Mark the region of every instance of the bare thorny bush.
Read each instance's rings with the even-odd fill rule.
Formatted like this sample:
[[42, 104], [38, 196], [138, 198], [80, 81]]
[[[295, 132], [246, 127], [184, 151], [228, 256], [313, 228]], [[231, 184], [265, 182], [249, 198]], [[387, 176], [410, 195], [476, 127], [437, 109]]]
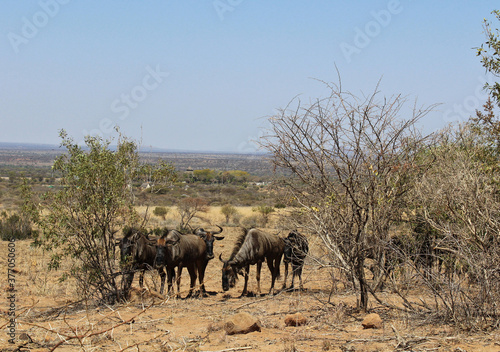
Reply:
[[484, 146], [478, 145], [475, 134], [471, 131], [470, 126], [463, 126], [459, 131], [445, 134], [434, 154], [437, 159], [433, 167], [418, 184], [415, 190], [415, 197], [420, 206], [419, 212], [436, 233], [433, 239], [433, 254], [441, 265], [428, 276], [428, 282], [436, 298], [436, 303], [442, 307], [447, 317], [468, 327], [500, 326], [500, 306], [500, 201], [498, 191], [498, 183], [490, 167], [483, 162]]
[[[395, 306], [383, 301], [376, 292], [388, 286], [402, 299], [396, 308], [417, 313], [429, 313], [468, 327], [499, 326], [500, 265], [499, 236], [500, 203], [498, 197], [498, 184], [490, 165], [484, 163], [484, 145], [478, 144], [478, 136], [471, 131], [454, 135], [449, 130], [434, 136], [422, 137], [414, 126], [431, 108], [413, 109], [406, 120], [402, 118], [405, 99], [399, 96], [380, 100], [377, 92], [362, 100], [331, 85], [331, 96], [304, 106], [299, 101], [294, 109], [287, 107], [270, 118], [271, 128], [262, 145], [273, 154], [273, 162], [285, 175], [277, 185], [284, 198], [295, 210], [288, 220], [292, 224], [320, 237], [329, 254], [327, 264], [339, 270], [359, 293], [358, 307], [367, 310], [369, 294], [386, 306]], [[424, 288], [416, 299], [410, 297], [416, 287]]]
[[[391, 227], [398, 222], [407, 202], [407, 192], [428, 167], [425, 163], [418, 163], [419, 151], [426, 142], [415, 128], [416, 122], [429, 112], [429, 108], [413, 108], [408, 119], [404, 120], [400, 118], [406, 100], [399, 95], [388, 99], [379, 99], [377, 91], [365, 98], [359, 98], [342, 90], [340, 86], [329, 86], [331, 93], [329, 97], [304, 106], [298, 101], [295, 109], [288, 106], [269, 119], [271, 126], [268, 136], [263, 139], [263, 147], [272, 153], [274, 164], [292, 176], [283, 178], [281, 185], [289, 202], [297, 207], [300, 212], [290, 219], [320, 237], [330, 253], [331, 265], [341, 270], [359, 291], [359, 306], [366, 311], [368, 304], [368, 293], [376, 290], [385, 278]], [[368, 282], [365, 272], [367, 258], [375, 259], [374, 280]]]

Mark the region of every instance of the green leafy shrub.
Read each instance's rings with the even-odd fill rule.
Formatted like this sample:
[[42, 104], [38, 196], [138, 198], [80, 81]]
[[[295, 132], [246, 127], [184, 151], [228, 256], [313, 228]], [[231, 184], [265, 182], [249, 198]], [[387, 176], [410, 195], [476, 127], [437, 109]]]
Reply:
[[220, 211], [225, 217], [226, 223], [229, 223], [230, 218], [235, 216], [238, 212], [236, 208], [230, 204], [225, 204], [227, 205], [222, 206], [220, 210]]
[[165, 218], [168, 213], [169, 209], [165, 207], [159, 206], [157, 208], [156, 206], [153, 212], [154, 215], [160, 217], [164, 220], [165, 220]]
[[2, 219], [0, 219], [0, 235], [2, 240], [7, 241], [12, 239], [19, 240], [30, 238], [32, 237], [34, 231], [31, 226], [31, 222], [26, 218], [18, 214], [13, 214], [9, 216], [5, 213], [2, 214]]

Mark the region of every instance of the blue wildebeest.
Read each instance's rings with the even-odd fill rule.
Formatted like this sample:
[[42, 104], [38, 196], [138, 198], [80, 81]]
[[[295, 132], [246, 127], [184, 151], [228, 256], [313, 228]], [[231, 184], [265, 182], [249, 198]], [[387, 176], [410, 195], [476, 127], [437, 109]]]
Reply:
[[269, 234], [257, 229], [252, 229], [248, 230], [244, 229], [243, 233], [239, 237], [228, 260], [223, 260], [220, 254], [219, 259], [223, 262], [222, 275], [222, 285], [224, 292], [235, 286], [237, 276], [243, 269], [245, 281], [242, 296], [247, 294], [248, 279], [249, 269], [250, 265], [256, 265], [257, 271], [256, 275], [257, 283], [257, 294], [261, 294], [260, 285], [260, 275], [262, 264], [266, 260], [272, 277], [270, 294], [274, 294], [274, 284], [276, 279], [280, 274], [280, 264], [284, 249], [284, 240], [276, 235]]
[[[172, 292], [174, 273], [174, 269], [178, 267], [176, 280], [177, 284], [177, 294], [180, 295], [180, 287], [182, 268], [187, 267], [191, 279], [188, 297], [192, 296], [197, 277], [200, 285], [201, 296], [206, 295], [204, 283], [204, 278], [206, 267], [210, 259], [214, 258], [213, 251], [213, 245], [214, 239], [221, 240], [223, 236], [213, 236], [223, 231], [219, 226], [220, 232], [208, 232], [202, 229], [196, 229], [193, 234], [183, 234], [175, 230], [164, 229], [163, 233], [157, 242], [157, 248], [156, 263], [157, 267], [166, 267], [168, 282], [168, 292]], [[162, 283], [161, 292], [163, 292], [164, 286]]]
[[302, 278], [302, 271], [305, 259], [309, 250], [308, 242], [306, 237], [295, 230], [290, 232], [284, 240], [285, 244], [284, 250], [285, 276], [283, 285], [283, 289], [287, 288], [286, 287], [286, 282], [288, 274], [288, 264], [291, 263], [292, 271], [291, 289], [295, 288], [294, 287], [294, 280], [295, 276], [299, 276], [299, 287], [301, 291], [303, 289]]
[[213, 249], [213, 245], [215, 240], [220, 240], [224, 239], [224, 236], [216, 236], [219, 234], [223, 232], [223, 230], [220, 226], [216, 225], [219, 229], [219, 231], [207, 231], [202, 228], [198, 228], [193, 231], [193, 235], [194, 234], [200, 237], [205, 241], [206, 245], [206, 249], [207, 259], [210, 260], [214, 258]]
[[[124, 237], [116, 243], [120, 249], [120, 265], [124, 274], [122, 282], [122, 288], [124, 292], [128, 292], [130, 288], [136, 271], [140, 271], [139, 284], [142, 289], [145, 270], [146, 271], [155, 268], [156, 251], [156, 241], [150, 240], [145, 230], [132, 227], [124, 228]], [[161, 284], [163, 288], [166, 275], [162, 268], [157, 268], [158, 272], [161, 278]]]

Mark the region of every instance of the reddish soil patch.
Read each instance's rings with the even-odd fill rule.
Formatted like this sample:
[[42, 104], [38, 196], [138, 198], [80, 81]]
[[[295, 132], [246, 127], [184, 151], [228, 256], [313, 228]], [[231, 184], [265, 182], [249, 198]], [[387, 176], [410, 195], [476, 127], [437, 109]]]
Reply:
[[[48, 255], [29, 248], [29, 241], [16, 242], [17, 259], [16, 290], [16, 311], [19, 315], [16, 328], [16, 345], [9, 344], [6, 326], [8, 321], [7, 281], [2, 282], [3, 298], [0, 302], [2, 331], [0, 338], [0, 351], [14, 351], [22, 344], [27, 351], [49, 351], [64, 339], [69, 340], [61, 345], [55, 351], [267, 351], [271, 352], [322, 351], [495, 351], [500, 352], [500, 335], [498, 331], [478, 334], [469, 334], [446, 325], [441, 325], [387, 309], [372, 303], [370, 311], [380, 314], [383, 321], [383, 329], [363, 329], [361, 323], [366, 313], [355, 311], [356, 295], [341, 288], [331, 295], [331, 277], [327, 269], [308, 264], [304, 270], [304, 292], [283, 292], [273, 296], [239, 297], [243, 284], [241, 279], [233, 289], [224, 294], [221, 285], [221, 263], [216, 259], [208, 264], [206, 286], [211, 295], [202, 299], [197, 298], [183, 299], [172, 298], [160, 299], [154, 291], [159, 285], [159, 278], [155, 272], [148, 273], [145, 281], [150, 290], [139, 291], [137, 278], [134, 282], [134, 291], [130, 303], [110, 307], [86, 308], [82, 305], [66, 304], [76, 300], [75, 286], [69, 281], [60, 284], [57, 280], [61, 273], [45, 271], [44, 267]], [[225, 319], [239, 312], [247, 312], [261, 320], [263, 331], [240, 335], [227, 335], [220, 325]], [[214, 252], [227, 258], [237, 234], [238, 229], [225, 229], [226, 239], [217, 243]], [[307, 319], [307, 325], [295, 327], [285, 327], [285, 316], [301, 312]], [[262, 292], [269, 291], [270, 276], [264, 264], [262, 279]], [[2, 268], [6, 268], [7, 242], [2, 242], [0, 248]], [[184, 270], [182, 286], [184, 298], [188, 288], [188, 274]], [[255, 268], [251, 268], [249, 290], [255, 290]], [[278, 289], [282, 284], [282, 278], [278, 283]], [[391, 293], [383, 293], [389, 298]]]

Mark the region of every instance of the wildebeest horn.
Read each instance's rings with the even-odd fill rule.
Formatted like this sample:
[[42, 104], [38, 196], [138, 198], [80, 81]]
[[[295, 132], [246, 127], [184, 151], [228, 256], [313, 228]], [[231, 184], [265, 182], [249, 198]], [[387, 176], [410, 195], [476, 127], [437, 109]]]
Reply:
[[194, 234], [198, 234], [198, 231], [202, 232], [206, 232], [205, 231], [203, 228], [199, 227], [198, 227], [191, 232]]
[[219, 255], [219, 260], [224, 263], [225, 263], [227, 262], [222, 259], [222, 254]]
[[219, 233], [223, 232], [222, 226], [221, 228], [219, 225], [215, 225], [221, 230], [218, 232], [212, 232], [212, 234], [216, 235], [217, 234], [221, 234]]

